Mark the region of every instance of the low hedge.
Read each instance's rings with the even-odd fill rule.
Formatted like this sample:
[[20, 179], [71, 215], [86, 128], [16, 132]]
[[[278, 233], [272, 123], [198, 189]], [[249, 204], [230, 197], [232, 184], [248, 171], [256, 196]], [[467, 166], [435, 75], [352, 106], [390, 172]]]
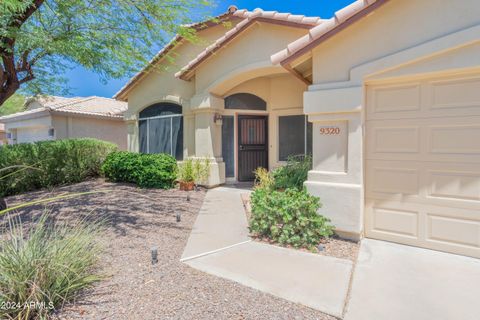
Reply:
[[273, 190], [269, 188], [256, 188], [251, 196], [252, 212], [250, 223], [250, 231], [256, 236], [263, 238], [267, 238], [282, 245], [289, 245], [298, 248], [307, 248], [313, 251], [323, 238], [329, 238], [333, 233], [334, 229], [327, 218], [316, 213], [321, 206], [319, 198], [311, 195], [304, 189], [300, 189], [293, 188], [282, 191]]
[[0, 146], [0, 196], [12, 195], [38, 189], [73, 183], [77, 183], [100, 175], [100, 168], [107, 155], [118, 149], [115, 144], [90, 138], [70, 139], [52, 141], [47, 141]]
[[173, 187], [177, 176], [177, 162], [173, 156], [166, 154], [146, 154], [123, 151], [119, 151], [110, 154], [102, 165], [102, 171], [109, 180], [115, 182], [123, 182], [134, 183], [143, 188], [160, 188], [167, 189]]

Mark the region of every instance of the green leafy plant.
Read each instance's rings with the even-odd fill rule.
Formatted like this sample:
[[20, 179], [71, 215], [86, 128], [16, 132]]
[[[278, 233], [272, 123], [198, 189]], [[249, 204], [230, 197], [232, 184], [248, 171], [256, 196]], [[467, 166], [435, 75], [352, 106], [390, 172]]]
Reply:
[[173, 156], [166, 154], [146, 154], [123, 151], [111, 153], [104, 162], [101, 168], [104, 174], [110, 181], [134, 183], [143, 188], [160, 188], [167, 189], [173, 187], [177, 174], [177, 162]]
[[107, 155], [116, 150], [117, 146], [111, 143], [93, 139], [67, 139], [55, 141], [45, 141], [4, 146], [0, 146], [0, 196], [7, 196], [33, 190], [80, 182], [100, 175], [100, 168]]
[[179, 165], [178, 175], [177, 177], [179, 181], [184, 182], [194, 182], [198, 184], [205, 183], [208, 179], [210, 172], [211, 163], [209, 158], [189, 158], [182, 161]]
[[310, 249], [314, 249], [323, 238], [333, 235], [333, 228], [326, 217], [320, 215], [316, 212], [321, 206], [320, 199], [309, 194], [305, 189], [299, 190], [294, 188], [283, 191], [285, 192], [263, 188], [256, 188], [251, 196], [252, 214], [250, 221], [250, 230], [255, 236], [267, 238], [282, 245], [289, 245], [297, 248], [302, 247]]
[[255, 181], [254, 183], [255, 189], [259, 188], [264, 189], [268, 189], [272, 188], [275, 183], [275, 181], [273, 175], [266, 169], [262, 167], [258, 167], [255, 171]]
[[103, 278], [94, 271], [102, 249], [96, 238], [102, 229], [100, 223], [96, 222], [77, 221], [71, 224], [48, 221], [48, 214], [44, 214], [39, 220], [27, 226], [18, 219], [10, 218], [4, 230], [0, 242], [0, 306], [0, 319], [44, 319], [54, 310], [59, 308], [65, 303], [71, 301], [85, 289], [90, 287]]
[[280, 167], [273, 171], [274, 185], [274, 189], [280, 189], [295, 188], [299, 190], [303, 189], [303, 183], [307, 180], [308, 172], [312, 167], [312, 160], [311, 156], [305, 156], [292, 156], [288, 158], [286, 165]]

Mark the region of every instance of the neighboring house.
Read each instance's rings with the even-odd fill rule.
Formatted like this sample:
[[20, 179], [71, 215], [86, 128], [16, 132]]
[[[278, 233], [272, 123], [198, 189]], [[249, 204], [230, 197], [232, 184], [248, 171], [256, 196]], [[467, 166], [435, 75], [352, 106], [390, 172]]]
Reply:
[[126, 103], [102, 97], [82, 97], [68, 98], [51, 96], [36, 98], [30, 98], [25, 102], [26, 111], [0, 117], [0, 122], [4, 123], [9, 136], [9, 144], [50, 140], [87, 137], [113, 142], [118, 145], [120, 149], [127, 149], [127, 131], [126, 124], [123, 119], [123, 114], [127, 107]]
[[2, 123], [0, 123], [0, 145], [3, 145], [7, 143], [5, 127], [6, 126]]
[[[259, 166], [271, 168], [281, 164], [288, 154], [313, 152], [313, 167], [305, 184], [311, 193], [320, 197], [324, 207], [319, 212], [332, 219], [340, 235], [357, 239], [364, 236], [472, 256], [480, 257], [480, 5], [477, 0], [360, 0], [339, 11], [329, 20], [260, 10], [248, 11], [232, 8], [215, 22], [193, 25], [203, 42], [192, 44], [178, 38], [164, 49], [152, 60], [152, 65], [167, 66], [156, 73], [147, 68], [133, 78], [116, 94], [116, 98], [128, 102], [126, 116], [130, 151], [169, 152], [180, 158], [190, 156], [212, 157], [213, 165], [210, 185], [222, 184], [227, 180], [252, 180], [252, 170]], [[168, 57], [176, 56], [173, 67]], [[228, 21], [231, 28], [227, 30], [223, 21]]]

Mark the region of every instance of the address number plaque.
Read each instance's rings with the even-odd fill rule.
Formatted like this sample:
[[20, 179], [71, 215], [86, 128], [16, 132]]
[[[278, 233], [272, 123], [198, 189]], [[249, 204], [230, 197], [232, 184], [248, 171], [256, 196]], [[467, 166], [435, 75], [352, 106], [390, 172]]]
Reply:
[[341, 131], [339, 127], [331, 126], [327, 126], [329, 127], [321, 127], [320, 130], [320, 134], [323, 135], [336, 135], [340, 134]]

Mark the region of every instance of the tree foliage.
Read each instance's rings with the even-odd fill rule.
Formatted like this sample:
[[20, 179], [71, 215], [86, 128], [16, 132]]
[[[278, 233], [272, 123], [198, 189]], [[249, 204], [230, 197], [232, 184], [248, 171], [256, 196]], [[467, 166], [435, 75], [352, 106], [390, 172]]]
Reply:
[[0, 116], [3, 116], [20, 112], [24, 110], [25, 97], [21, 94], [15, 93], [8, 99], [5, 102], [0, 109]]
[[103, 79], [118, 78], [139, 70], [171, 36], [176, 33], [188, 38], [194, 38], [193, 30], [183, 25], [188, 22], [194, 13], [209, 5], [208, 0], [32, 0], [0, 0], [0, 106], [22, 86], [28, 93], [52, 93], [63, 86], [61, 75], [65, 68], [72, 65], [80, 65], [99, 74]]

